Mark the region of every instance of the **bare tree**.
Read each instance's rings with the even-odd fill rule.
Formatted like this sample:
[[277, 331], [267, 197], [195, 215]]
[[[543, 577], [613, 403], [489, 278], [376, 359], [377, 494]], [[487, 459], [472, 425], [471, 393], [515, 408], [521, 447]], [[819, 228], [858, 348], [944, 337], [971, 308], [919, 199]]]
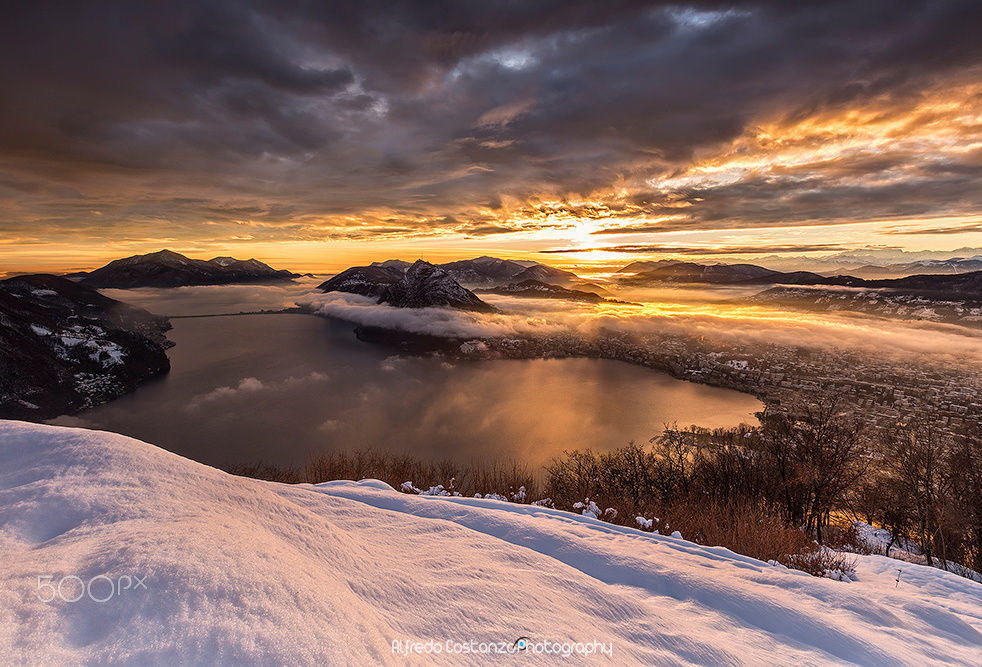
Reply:
[[828, 524], [832, 511], [843, 506], [847, 492], [854, 488], [867, 471], [871, 462], [868, 443], [860, 423], [839, 413], [835, 399], [805, 407], [793, 416], [784, 413], [763, 415], [760, 441], [764, 452], [775, 470], [779, 495], [783, 500], [789, 523], [803, 526], [814, 533], [820, 543], [823, 538], [823, 530]]

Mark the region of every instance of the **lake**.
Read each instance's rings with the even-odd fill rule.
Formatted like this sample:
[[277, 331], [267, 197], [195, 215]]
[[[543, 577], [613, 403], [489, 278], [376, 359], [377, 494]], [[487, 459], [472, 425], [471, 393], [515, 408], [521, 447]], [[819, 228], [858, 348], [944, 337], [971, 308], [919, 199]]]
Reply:
[[587, 359], [511, 360], [448, 363], [432, 358], [400, 358], [355, 338], [351, 323], [296, 313], [174, 319], [169, 338], [177, 344], [168, 351], [173, 368], [168, 375], [148, 382], [133, 393], [73, 417], [59, 417], [53, 423], [103, 429], [136, 437], [206, 464], [220, 465], [264, 462], [282, 465], [300, 464], [318, 452], [374, 448], [437, 458], [519, 458], [535, 466], [568, 448], [608, 449], [651, 438], [668, 422], [716, 427], [755, 421], [751, 414], [763, 406], [756, 398], [738, 392], [681, 381], [664, 374], [618, 361]]

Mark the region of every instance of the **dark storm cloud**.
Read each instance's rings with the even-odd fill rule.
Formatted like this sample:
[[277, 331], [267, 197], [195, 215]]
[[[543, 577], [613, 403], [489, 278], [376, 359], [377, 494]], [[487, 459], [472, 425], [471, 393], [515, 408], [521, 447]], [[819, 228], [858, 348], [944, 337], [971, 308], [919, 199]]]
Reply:
[[[788, 3], [784, 2], [698, 2], [674, 4], [623, 2], [334, 2], [198, 0], [191, 2], [23, 3], [5, 10], [0, 40], [0, 204], [5, 210], [4, 234], [30, 229], [32, 234], [206, 237], [248, 235], [254, 239], [367, 237], [375, 230], [409, 234], [441, 231], [476, 236], [534, 229], [580, 218], [638, 221], [632, 232], [965, 212], [982, 206], [979, 151], [952, 154], [950, 139], [933, 148], [904, 138], [941, 126], [970, 140], [982, 131], [929, 101], [961, 89], [965, 106], [982, 106], [976, 88], [982, 54], [982, 4], [973, 1]], [[693, 170], [707, 153], [724, 161], [791, 150], [806, 152], [854, 134], [815, 125], [853, 109], [869, 110], [860, 123], [888, 123], [897, 141], [810, 160], [775, 159], [770, 168], [745, 169], [726, 179]], [[758, 127], [783, 131], [780, 143]]]

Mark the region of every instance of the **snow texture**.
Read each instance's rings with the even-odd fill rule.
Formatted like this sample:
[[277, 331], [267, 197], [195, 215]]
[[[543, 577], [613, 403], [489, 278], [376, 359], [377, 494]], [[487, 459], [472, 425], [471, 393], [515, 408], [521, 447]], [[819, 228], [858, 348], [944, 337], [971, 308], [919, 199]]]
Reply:
[[[537, 506], [484, 499], [403, 494], [376, 480], [289, 486], [232, 476], [124, 436], [0, 420], [0, 656], [11, 663], [320, 663], [337, 664], [487, 662], [487, 655], [403, 655], [392, 652], [393, 641], [491, 641], [611, 642], [612, 657], [590, 656], [618, 664], [871, 664], [979, 663], [982, 659], [982, 585], [949, 573], [878, 556], [858, 556], [857, 581], [841, 582], [817, 578], [729, 552]], [[37, 577], [54, 577], [141, 577], [147, 588], [129, 587], [102, 604], [92, 600], [40, 602]], [[556, 662], [556, 656], [527, 653], [502, 660], [538, 664]]]

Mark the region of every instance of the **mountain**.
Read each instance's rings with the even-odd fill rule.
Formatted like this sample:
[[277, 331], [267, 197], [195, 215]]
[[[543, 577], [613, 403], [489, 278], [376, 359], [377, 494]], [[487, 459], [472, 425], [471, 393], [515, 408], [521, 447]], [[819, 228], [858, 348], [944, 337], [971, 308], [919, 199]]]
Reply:
[[484, 256], [473, 259], [451, 262], [438, 265], [445, 270], [456, 280], [462, 284], [473, 286], [491, 286], [530, 280], [559, 284], [568, 287], [571, 282], [580, 280], [576, 274], [532, 261], [510, 260]]
[[825, 284], [846, 284], [855, 280], [850, 276], [835, 276], [829, 277], [809, 271], [794, 271], [786, 272], [772, 271], [772, 272], [740, 282], [739, 284], [771, 284], [776, 283], [802, 285]]
[[580, 281], [579, 276], [572, 272], [541, 264], [536, 264], [527, 268], [511, 277], [511, 282], [522, 282], [528, 280], [533, 280], [553, 284], [557, 284], [565, 287], [574, 282]]
[[[501, 259], [487, 256], [432, 265], [442, 269], [460, 285], [475, 287], [488, 287], [531, 279], [562, 284], [569, 287], [572, 282], [581, 280], [575, 274], [530, 261]], [[319, 286], [324, 291], [342, 291], [377, 296], [381, 293], [381, 284], [388, 284], [400, 278], [413, 264], [397, 258], [380, 262], [373, 262], [370, 266], [352, 267]]]
[[[6, 591], [0, 618], [0, 641], [7, 663], [274, 664], [480, 663], [490, 660], [472, 650], [501, 648], [494, 662], [555, 663], [566, 649], [571, 663], [656, 664], [978, 664], [982, 625], [982, 585], [954, 573], [876, 555], [848, 554], [855, 563], [854, 581], [832, 581], [684, 539], [607, 523], [590, 516], [488, 498], [425, 496], [401, 493], [379, 480], [335, 481], [315, 485], [268, 482], [228, 474], [132, 438], [96, 431], [0, 420], [0, 542], [3, 546], [0, 589]], [[529, 637], [525, 655], [508, 656], [519, 637]], [[80, 580], [92, 594], [75, 603]]]
[[418, 259], [406, 271], [400, 279], [385, 286], [379, 298], [379, 303], [386, 303], [392, 306], [404, 308], [446, 307], [485, 313], [496, 312], [495, 308], [486, 303], [469, 290], [463, 287], [444, 269]]
[[95, 290], [64, 278], [48, 275], [26, 275], [0, 281], [0, 416], [39, 419], [76, 411], [109, 400], [129, 391], [142, 381], [168, 371], [169, 363], [164, 350], [169, 344], [163, 333], [171, 327], [166, 319], [104, 296]]
[[982, 270], [982, 248], [964, 247], [946, 251], [908, 251], [884, 248], [865, 248], [822, 256], [786, 255], [770, 255], [758, 257], [755, 261], [761, 265], [781, 271], [806, 270], [828, 275], [848, 274], [867, 279], [893, 278], [917, 274], [952, 273]]
[[[894, 278], [922, 274], [956, 274], [982, 270], [982, 255], [965, 258], [930, 259], [890, 264], [858, 264], [846, 261], [849, 256], [838, 263], [831, 260], [820, 260], [801, 258], [797, 265], [805, 264], [830, 273], [840, 274], [844, 269], [851, 276], [869, 280]], [[716, 264], [706, 265], [676, 260], [660, 260], [656, 261], [635, 261], [619, 269], [616, 273], [641, 275], [650, 274], [654, 277], [679, 275], [684, 277], [690, 282], [712, 282], [699, 277], [696, 267], [756, 267], [759, 271], [755, 279], [763, 282], [770, 281], [791, 284], [817, 284], [823, 274], [812, 271], [789, 270], [777, 271], [750, 264]], [[785, 266], [788, 262], [776, 257], [770, 260]], [[682, 282], [682, 280], [661, 278], [662, 281]], [[634, 276], [629, 276], [620, 280], [630, 282]], [[729, 269], [717, 269], [722, 274]]]
[[560, 299], [583, 302], [598, 303], [607, 300], [592, 292], [568, 289], [532, 279], [488, 289], [476, 290], [480, 293], [491, 293], [510, 296], [529, 298], [539, 298]]
[[586, 281], [575, 281], [565, 286], [568, 288], [581, 291], [591, 292], [603, 296], [609, 295], [611, 292], [598, 284]]
[[[473, 259], [459, 260], [435, 265], [443, 269], [455, 280], [462, 285], [477, 286], [490, 286], [504, 283], [530, 266], [537, 265], [533, 262], [503, 259], [487, 256], [483, 256]], [[373, 262], [371, 266], [376, 267], [400, 269], [404, 273], [413, 263], [397, 259], [391, 259], [381, 262]]]
[[831, 287], [804, 287], [776, 286], [750, 298], [753, 302], [801, 310], [824, 312], [839, 312], [846, 311], [897, 319], [955, 324], [975, 328], [982, 327], [982, 294], [971, 297], [946, 297], [936, 293], [883, 289], [846, 289]]
[[379, 298], [387, 287], [401, 280], [405, 274], [405, 269], [396, 264], [389, 263], [400, 260], [391, 260], [384, 263], [377, 263], [367, 266], [352, 267], [336, 275], [319, 285], [318, 289], [324, 292], [340, 291]]
[[[629, 268], [642, 270], [618, 279], [622, 284], [634, 286], [645, 286], [669, 283], [688, 283], [729, 285], [779, 283], [804, 284], [816, 284], [824, 282], [826, 278], [818, 274], [804, 271], [788, 272], [781, 272], [750, 264], [716, 264], [706, 265], [689, 262], [666, 261], [668, 262], [648, 263], [636, 262], [625, 267], [622, 272]], [[657, 265], [652, 269], [650, 264]]]
[[953, 274], [982, 271], [982, 255], [966, 258], [954, 258], [943, 260], [930, 259], [913, 262], [882, 265], [866, 265], [849, 270], [849, 273], [861, 278], [876, 279], [894, 278], [919, 274]]
[[449, 273], [455, 280], [462, 284], [473, 285], [493, 285], [509, 281], [528, 268], [525, 264], [514, 261], [485, 256], [473, 259], [456, 261], [438, 265]]
[[942, 299], [972, 298], [982, 295], [982, 270], [967, 273], [951, 274], [920, 274], [897, 278], [871, 280], [842, 275], [823, 278], [821, 282], [815, 283], [802, 281], [794, 284], [810, 285], [814, 284], [876, 289], [888, 289], [895, 292], [902, 292]]
[[615, 273], [625, 273], [632, 274], [647, 271], [655, 270], [667, 265], [680, 263], [680, 260], [659, 260], [655, 261], [636, 261], [629, 264], [616, 271]]
[[180, 254], [165, 249], [157, 252], [115, 260], [83, 277], [80, 282], [91, 287], [100, 288], [170, 287], [285, 281], [300, 277], [289, 271], [275, 269], [256, 259], [240, 260], [230, 257], [219, 257], [209, 260], [192, 259]]
[[924, 274], [908, 276], [903, 278], [874, 280], [863, 281], [863, 286], [889, 288], [897, 290], [910, 290], [936, 293], [945, 297], [953, 297], [973, 295], [982, 295], [982, 270], [967, 273], [953, 274]]
[[393, 268], [398, 270], [403, 273], [411, 266], [412, 262], [396, 259], [391, 259], [380, 262], [373, 262], [371, 266], [381, 267], [386, 269]]
[[849, 276], [838, 276], [826, 279], [819, 285], [808, 287], [779, 286], [764, 291], [751, 298], [755, 302], [803, 310], [818, 311], [849, 311], [899, 319], [949, 323], [975, 328], [982, 327], [982, 271], [956, 274], [923, 274], [891, 279], [866, 280]]

